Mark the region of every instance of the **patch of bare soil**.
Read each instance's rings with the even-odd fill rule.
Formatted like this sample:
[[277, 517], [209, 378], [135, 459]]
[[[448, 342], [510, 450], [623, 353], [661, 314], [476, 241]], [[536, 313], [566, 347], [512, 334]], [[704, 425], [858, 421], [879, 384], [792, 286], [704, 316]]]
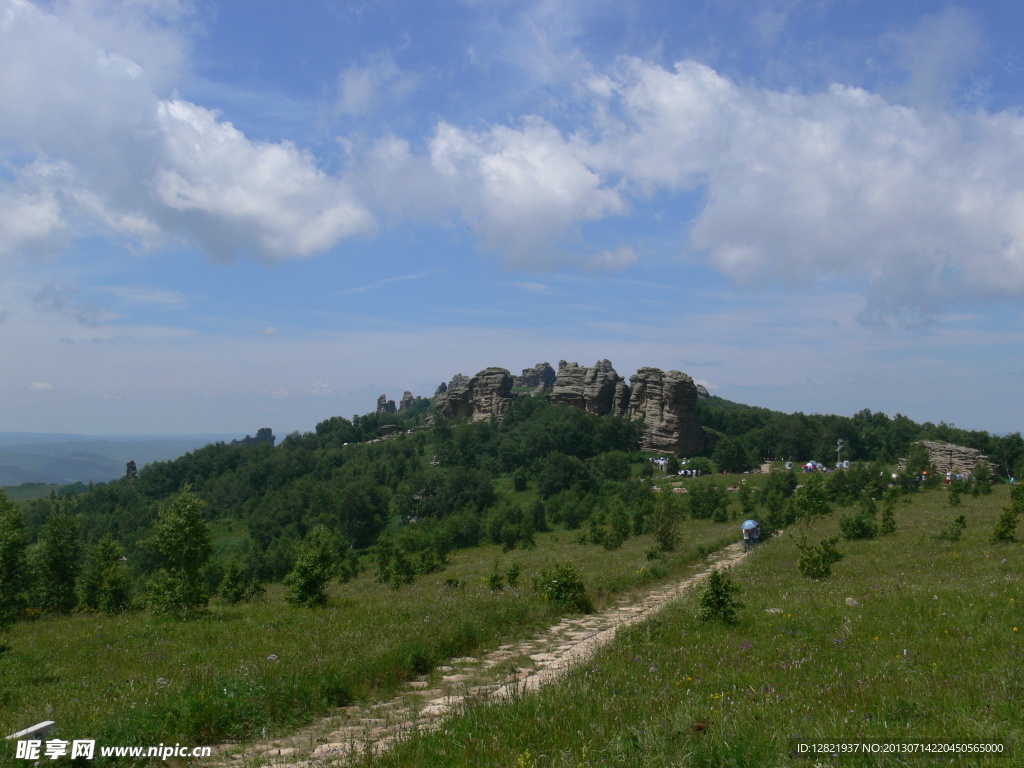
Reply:
[[[708, 563], [695, 566], [696, 572], [682, 581], [662, 586], [638, 598], [622, 598], [611, 608], [596, 614], [566, 618], [536, 636], [513, 645], [504, 645], [479, 657], [454, 658], [430, 674], [408, 682], [405, 691], [387, 702], [347, 707], [287, 737], [244, 745], [229, 745], [219, 750], [219, 766], [290, 766], [294, 768], [310, 768], [345, 763], [369, 750], [380, 753], [414, 731], [434, 730], [466, 704], [498, 702], [533, 691], [554, 681], [574, 665], [587, 661], [622, 628], [647, 619], [716, 569], [727, 567], [743, 559], [742, 543], [736, 543], [708, 556]], [[212, 768], [210, 761], [203, 760], [203, 768]]]

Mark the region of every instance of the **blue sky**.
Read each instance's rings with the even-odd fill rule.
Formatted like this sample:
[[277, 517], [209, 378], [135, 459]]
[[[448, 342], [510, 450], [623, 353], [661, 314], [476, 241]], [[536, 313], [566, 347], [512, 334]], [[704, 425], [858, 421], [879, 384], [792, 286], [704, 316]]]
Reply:
[[1019, 42], [1024, 6], [1018, 3], [559, 0], [415, 2], [112, 0], [0, 0], [0, 398], [3, 430], [133, 434], [308, 430], [325, 417], [367, 412], [381, 393], [430, 395], [441, 381], [497, 364], [515, 372], [541, 361], [609, 359], [625, 377], [644, 365], [683, 370], [725, 398], [779, 409], [851, 414], [864, 408], [999, 432], [1021, 430], [1024, 365], [1024, 53]]

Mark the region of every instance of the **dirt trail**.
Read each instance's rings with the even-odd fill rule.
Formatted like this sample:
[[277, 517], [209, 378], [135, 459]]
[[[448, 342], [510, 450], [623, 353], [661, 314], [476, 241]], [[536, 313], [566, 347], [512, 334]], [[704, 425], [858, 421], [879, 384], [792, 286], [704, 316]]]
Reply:
[[696, 573], [680, 582], [661, 586], [635, 601], [623, 597], [612, 607], [600, 613], [567, 618], [529, 639], [503, 646], [480, 657], [455, 658], [429, 675], [406, 683], [406, 690], [387, 702], [347, 707], [290, 736], [274, 740], [223, 748], [218, 761], [219, 766], [289, 766], [297, 768], [342, 764], [370, 749], [380, 753], [412, 732], [437, 729], [445, 719], [467, 703], [498, 702], [526, 692], [531, 692], [557, 679], [571, 667], [589, 659], [623, 627], [645, 620], [715, 570], [735, 564], [745, 556], [739, 542], [708, 556], [708, 563], [695, 565]]

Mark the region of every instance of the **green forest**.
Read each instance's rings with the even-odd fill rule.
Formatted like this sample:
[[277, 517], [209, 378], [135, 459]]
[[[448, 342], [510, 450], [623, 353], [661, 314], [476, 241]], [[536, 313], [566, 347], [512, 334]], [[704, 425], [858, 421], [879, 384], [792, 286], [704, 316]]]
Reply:
[[[0, 616], [5, 622], [59, 611], [148, 609], [174, 611], [201, 609], [212, 596], [230, 602], [259, 597], [265, 583], [285, 582], [295, 603], [316, 604], [327, 578], [350, 578], [362, 568], [376, 567], [379, 579], [399, 587], [421, 574], [443, 570], [454, 550], [497, 542], [507, 550], [531, 546], [533, 534], [554, 528], [580, 531], [581, 539], [612, 549], [633, 535], [655, 533], [661, 546], [671, 547], [671, 531], [664, 528], [668, 513], [722, 521], [759, 512], [784, 523], [796, 477], [776, 472], [764, 488], [742, 493], [732, 509], [722, 486], [702, 482], [685, 496], [657, 495], [647, 479], [655, 470], [638, 446], [641, 424], [549, 404], [544, 396], [516, 398], [500, 422], [451, 423], [440, 420], [428, 429], [429, 400], [400, 413], [328, 418], [307, 434], [290, 433], [278, 444], [212, 444], [174, 460], [152, 463], [111, 483], [69, 486], [44, 498], [14, 503], [0, 495]], [[1001, 436], [862, 411], [851, 417], [781, 413], [712, 397], [699, 402], [699, 416], [715, 447], [687, 464], [711, 472], [743, 473], [768, 460], [829, 460], [840, 437], [854, 469], [833, 475], [823, 486], [833, 501], [851, 503], [881, 475], [874, 463], [890, 469], [921, 438], [977, 447], [997, 463], [1004, 478], [1021, 471], [1024, 444], [1019, 433]], [[399, 428], [393, 438], [377, 439], [386, 425]]]

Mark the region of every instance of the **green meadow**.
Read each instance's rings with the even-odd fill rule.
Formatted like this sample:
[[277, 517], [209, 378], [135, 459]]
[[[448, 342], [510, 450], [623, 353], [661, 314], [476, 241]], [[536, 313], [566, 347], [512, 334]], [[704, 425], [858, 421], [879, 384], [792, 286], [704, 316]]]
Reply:
[[[579, 530], [536, 534], [536, 548], [506, 552], [494, 544], [455, 552], [444, 572], [424, 576], [398, 590], [377, 582], [372, 565], [347, 585], [331, 584], [326, 605], [312, 610], [286, 604], [281, 585], [271, 585], [263, 602], [227, 606], [214, 600], [205, 616], [187, 621], [148, 613], [49, 615], [15, 624], [5, 639], [10, 648], [0, 656], [0, 732], [10, 733], [45, 719], [58, 722], [52, 738], [92, 738], [109, 745], [202, 744], [284, 732], [344, 704], [387, 697], [403, 682], [453, 657], [472, 654], [526, 635], [557, 620], [561, 610], [537, 599], [530, 586], [533, 576], [549, 563], [571, 561], [579, 567], [596, 610], [614, 596], [687, 574], [709, 552], [738, 539], [736, 522], [682, 521], [682, 543], [676, 552], [653, 561], [645, 553], [654, 546], [651, 535], [631, 537], [617, 551], [579, 542]], [[507, 572], [515, 563], [521, 570], [516, 586], [509, 588]], [[503, 589], [491, 589], [489, 578], [497, 570], [503, 577]]]
[[[373, 766], [699, 766], [1021, 765], [1024, 761], [1024, 667], [1021, 663], [1024, 547], [1018, 542], [994, 545], [989, 540], [998, 515], [1010, 500], [1005, 486], [987, 497], [965, 498], [961, 507], [950, 509], [944, 489], [914, 495], [896, 509], [897, 533], [876, 539], [838, 542], [844, 557], [824, 580], [805, 579], [797, 569], [796, 529], [763, 543], [729, 575], [741, 587], [739, 619], [735, 625], [699, 622], [697, 593], [666, 608], [656, 618], [627, 630], [590, 662], [577, 668], [560, 683], [508, 704], [471, 706], [436, 733], [414, 736], [385, 756], [366, 759]], [[797, 742], [918, 741], [927, 739], [1002, 743], [1005, 757], [797, 756]], [[838, 515], [834, 513], [809, 527], [808, 541], [839, 534]], [[960, 541], [938, 540], [936, 535], [961, 513], [968, 523]]]

